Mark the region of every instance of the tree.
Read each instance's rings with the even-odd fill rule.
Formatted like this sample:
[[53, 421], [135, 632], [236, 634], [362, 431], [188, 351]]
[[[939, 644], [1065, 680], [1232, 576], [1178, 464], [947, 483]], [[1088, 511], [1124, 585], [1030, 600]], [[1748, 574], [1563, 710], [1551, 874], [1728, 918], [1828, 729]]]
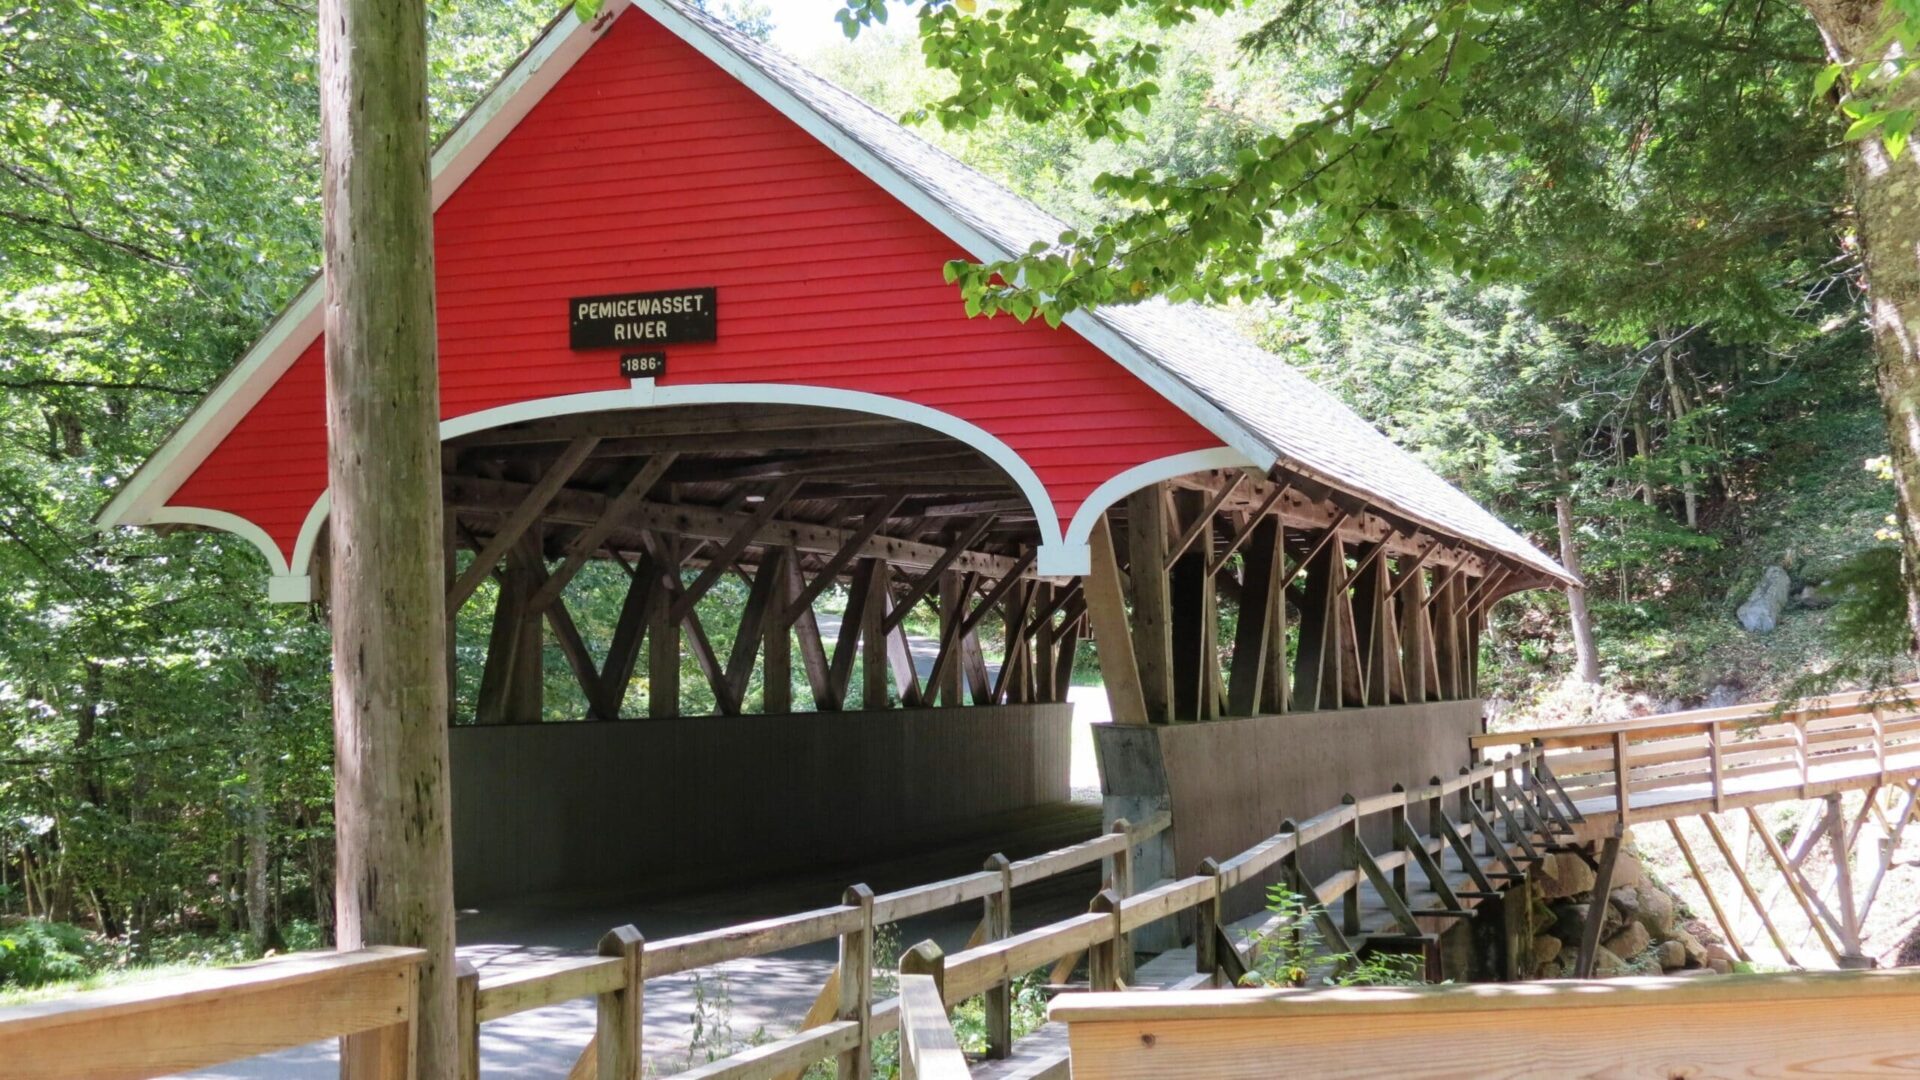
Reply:
[[[1112, 171], [1095, 183], [1120, 209], [1006, 260], [949, 265], [971, 311], [1058, 320], [1077, 308], [1163, 297], [1212, 301], [1313, 300], [1338, 295], [1342, 269], [1376, 273], [1410, 265], [1528, 282], [1546, 291], [1556, 278], [1577, 288], [1567, 305], [1596, 317], [1612, 303], [1601, 285], [1609, 271], [1634, 270], [1624, 324], [1594, 326], [1618, 339], [1679, 334], [1690, 324], [1654, 321], [1673, 300], [1698, 309], [1719, 293], [1718, 323], [1757, 335], [1778, 304], [1738, 313], [1761, 276], [1775, 271], [1781, 235], [1821, 234], [1863, 250], [1910, 575], [1920, 567], [1920, 317], [1908, 312], [1920, 280], [1913, 157], [1901, 154], [1920, 102], [1910, 71], [1920, 34], [1909, 0], [1723, 0], [1610, 4], [1584, 0], [1429, 0], [1424, 4], [1290, 0], [1242, 39], [1254, 57], [1310, 40], [1324, 52], [1322, 102], [1269, 129], [1248, 128], [1232, 155], [1200, 169]], [[932, 3], [921, 8], [919, 31], [926, 60], [953, 78], [949, 90], [916, 115], [968, 129], [999, 113], [1034, 122], [1061, 115], [1094, 140], [1128, 139], [1160, 98], [1161, 49], [1139, 27], [1167, 27], [1240, 8], [1233, 0], [1100, 0], [1089, 5], [1020, 0], [1008, 4]], [[1599, 258], [1561, 248], [1558, 275], [1545, 275], [1508, 241], [1516, 209], [1551, 214], [1570, 207], [1561, 185], [1601, 200], [1621, 150], [1629, 163], [1667, 153], [1696, 167], [1678, 187], [1624, 185], [1649, 205], [1643, 228], [1584, 234]], [[1715, 190], [1714, 161], [1701, 154], [1672, 154], [1675, 111], [1683, 123], [1709, 118], [1698, 140], [1748, 165], [1736, 142], [1804, 147], [1763, 169], [1727, 170], [1764, 190], [1811, 179], [1801, 199], [1761, 199], [1767, 214], [1748, 214], [1741, 199], [1682, 201]], [[1808, 86], [1850, 94], [1853, 206], [1823, 199], [1835, 124], [1804, 108]], [[1674, 464], [1697, 512], [1699, 454], [1684, 374], [1677, 366], [1663, 398], [1676, 425]], [[1512, 118], [1538, 105], [1543, 115], [1633, 114], [1609, 130], [1575, 122], [1562, 125], [1562, 142], [1524, 141]], [[886, 0], [850, 0], [839, 17], [850, 35], [886, 16]], [[1647, 241], [1667, 245], [1652, 262], [1614, 258]], [[1683, 278], [1696, 254], [1712, 263], [1716, 277]], [[1920, 629], [1920, 576], [1909, 577], [1915, 625]], [[1839, 85], [1822, 47], [1851, 79]], [[1588, 102], [1555, 93], [1577, 84]], [[1779, 108], [1786, 101], [1800, 109], [1801, 123]]]
[[347, 950], [372, 942], [425, 948], [417, 1026], [417, 1062], [422, 1076], [452, 1077], [458, 1064], [454, 976], [454, 923], [447, 726], [446, 622], [430, 184], [425, 5], [421, 0], [323, 0], [319, 7], [326, 344], [336, 779], [338, 945]]
[[1899, 526], [1910, 625], [1920, 640], [1920, 161], [1903, 149], [1920, 105], [1920, 83], [1912, 79], [1910, 63], [1920, 39], [1920, 11], [1903, 0], [1802, 0], [1821, 30], [1833, 63], [1857, 72], [1853, 84], [1872, 103], [1849, 128], [1855, 140], [1850, 169], [1868, 292], [1868, 318], [1878, 361], [1878, 381], [1889, 433], [1891, 470], [1900, 501]]

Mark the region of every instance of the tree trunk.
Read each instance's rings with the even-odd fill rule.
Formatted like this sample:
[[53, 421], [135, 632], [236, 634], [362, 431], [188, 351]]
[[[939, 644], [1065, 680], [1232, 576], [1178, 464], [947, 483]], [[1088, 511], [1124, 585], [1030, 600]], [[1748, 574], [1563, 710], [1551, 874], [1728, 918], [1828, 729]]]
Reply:
[[322, 0], [319, 6], [329, 467], [336, 778], [337, 942], [342, 950], [375, 943], [422, 947], [428, 955], [421, 974], [417, 1056], [420, 1077], [452, 1077], [456, 1071], [453, 905], [449, 814], [443, 544], [425, 62], [425, 12], [422, 0]]
[[[1551, 449], [1556, 481], [1555, 510], [1562, 567], [1577, 578], [1582, 577], [1580, 554], [1575, 540], [1571, 502], [1571, 480], [1565, 434], [1560, 425], [1554, 424], [1551, 437]], [[1575, 672], [1583, 682], [1597, 685], [1600, 681], [1599, 664], [1584, 587], [1576, 584], [1566, 588], [1576, 655]]]
[[1688, 438], [1681, 428], [1691, 410], [1676, 377], [1672, 346], [1663, 349], [1663, 363], [1676, 439], [1679, 448], [1685, 522], [1689, 528], [1698, 529], [1698, 500], [1692, 465], [1687, 455]]
[[245, 855], [244, 892], [250, 954], [259, 956], [280, 945], [271, 907], [270, 870], [270, 798], [265, 780], [267, 728], [266, 711], [270, 706], [273, 681], [271, 673], [252, 664], [247, 665], [251, 685], [242, 700], [242, 718], [246, 742], [242, 751]]
[[[1851, 169], [1857, 217], [1857, 232], [1865, 260], [1868, 314], [1877, 357], [1877, 380], [1886, 419], [1899, 508], [1899, 520], [1910, 625], [1920, 634], [1920, 255], [1920, 157], [1911, 147], [1896, 160], [1876, 137], [1855, 142]], [[1845, 63], [1870, 62], [1883, 55], [1879, 40], [1892, 18], [1882, 0], [1801, 0], [1818, 25], [1832, 58]], [[1920, 109], [1920, 80], [1909, 76], [1895, 87], [1885, 107]]]

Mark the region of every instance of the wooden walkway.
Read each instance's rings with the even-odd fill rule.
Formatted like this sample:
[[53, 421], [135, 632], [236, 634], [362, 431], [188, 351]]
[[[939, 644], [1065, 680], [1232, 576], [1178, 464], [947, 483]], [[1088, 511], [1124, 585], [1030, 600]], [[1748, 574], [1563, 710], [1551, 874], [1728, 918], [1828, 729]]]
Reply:
[[[1575, 834], [1580, 841], [1599, 839], [1611, 849], [1630, 824], [1665, 823], [1736, 955], [1748, 957], [1697, 853], [1680, 827], [1682, 819], [1696, 817], [1783, 959], [1791, 966], [1801, 966], [1777, 919], [1724, 834], [1716, 815], [1744, 811], [1788, 895], [1836, 967], [1867, 967], [1860, 935], [1903, 831], [1914, 814], [1920, 784], [1920, 683], [1876, 691], [1852, 692], [1794, 702], [1687, 711], [1623, 722], [1478, 736], [1471, 741], [1480, 754], [1521, 748], [1541, 755], [1585, 820]], [[1767, 804], [1812, 800], [1824, 803], [1785, 848], [1766, 829], [1756, 809]], [[1824, 839], [1831, 866], [1825, 881], [1815, 882], [1807, 871], [1809, 857]], [[1854, 853], [1864, 835], [1875, 841], [1866, 861]], [[1842, 801], [1847, 793], [1865, 793], [1856, 811]]]

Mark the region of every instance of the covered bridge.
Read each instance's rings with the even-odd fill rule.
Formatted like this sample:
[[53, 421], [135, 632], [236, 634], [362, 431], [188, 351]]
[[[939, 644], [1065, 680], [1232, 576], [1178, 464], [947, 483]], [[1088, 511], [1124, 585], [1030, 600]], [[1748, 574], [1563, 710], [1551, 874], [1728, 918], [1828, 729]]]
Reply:
[[[668, 866], [685, 875], [872, 850], [1066, 794], [1066, 688], [1078, 642], [1094, 639], [1116, 723], [1099, 734], [1108, 817], [1172, 809], [1175, 828], [1142, 868], [1243, 848], [1289, 814], [1321, 810], [1345, 791], [1456, 770], [1479, 720], [1474, 661], [1488, 606], [1507, 594], [1566, 579], [1559, 567], [1348, 409], [1205, 309], [1154, 302], [1074, 314], [1061, 326], [967, 317], [941, 270], [950, 259], [996, 260], [1058, 235], [1065, 226], [784, 57], [674, 0], [610, 0], [592, 22], [560, 17], [435, 151], [433, 179], [449, 606], [477, 601], [490, 626], [475, 705], [452, 728], [456, 863], [462, 897], [627, 882]], [[102, 524], [224, 529], [260, 549], [274, 601], [325, 601], [328, 505], [321, 281], [312, 282], [105, 509]], [[588, 567], [627, 583], [609, 634], [585, 634], [570, 609]], [[578, 683], [589, 723], [554, 723], [543, 658], [551, 651]], [[716, 715], [684, 716], [683, 656]], [[933, 625], [930, 662], [914, 663], [909, 620]], [[724, 581], [730, 633], [709, 632]]]

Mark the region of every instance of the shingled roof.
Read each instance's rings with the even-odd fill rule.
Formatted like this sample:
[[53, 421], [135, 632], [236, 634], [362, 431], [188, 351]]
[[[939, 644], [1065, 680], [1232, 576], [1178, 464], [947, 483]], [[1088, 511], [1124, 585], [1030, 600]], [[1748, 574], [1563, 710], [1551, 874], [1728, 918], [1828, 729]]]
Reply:
[[[1560, 565], [1281, 358], [1248, 340], [1226, 317], [1199, 304], [1152, 300], [1075, 313], [1066, 322], [1128, 364], [1248, 457], [1314, 479], [1387, 512], [1499, 553], [1553, 579], [1574, 580]], [[722, 51], [701, 50], [765, 95], [763, 80], [793, 99], [772, 102], [791, 116], [796, 105], [834, 129], [851, 146], [834, 147], [867, 172], [876, 163], [913, 189], [875, 177], [901, 197], [925, 196], [918, 209], [983, 261], [1013, 256], [1057, 237], [1070, 226], [904, 128], [863, 100], [773, 49], [678, 0], [635, 0], [639, 6], [700, 47], [703, 35]]]

